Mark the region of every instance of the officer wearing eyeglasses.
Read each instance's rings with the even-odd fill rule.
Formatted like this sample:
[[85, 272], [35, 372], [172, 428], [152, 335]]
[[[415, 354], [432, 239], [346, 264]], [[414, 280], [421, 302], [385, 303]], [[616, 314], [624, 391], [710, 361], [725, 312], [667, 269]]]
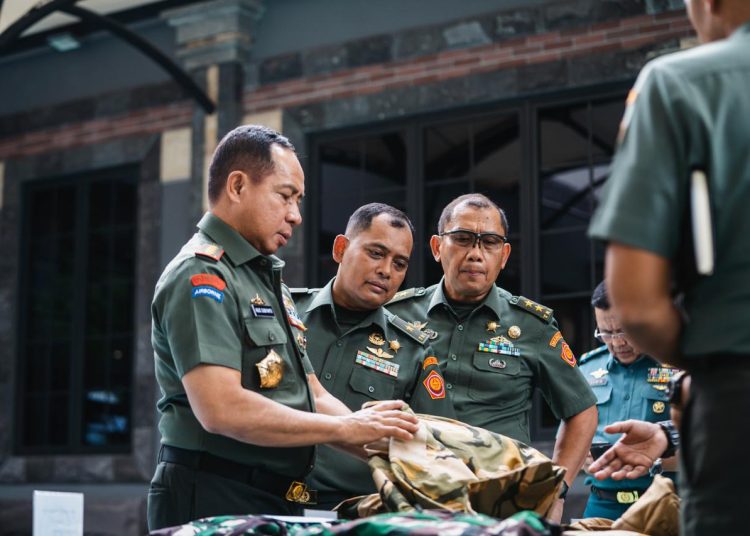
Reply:
[[[566, 483], [570, 485], [584, 462], [596, 425], [595, 397], [576, 365], [575, 356], [561, 334], [550, 309], [523, 297], [513, 295], [494, 284], [510, 255], [511, 247], [507, 240], [508, 223], [504, 212], [485, 195], [468, 194], [455, 199], [444, 208], [438, 223], [438, 234], [431, 236], [430, 245], [434, 259], [442, 265], [444, 276], [440, 282], [428, 288], [416, 288], [398, 293], [387, 308], [402, 318], [418, 319], [418, 326], [430, 335], [458, 419], [526, 443], [530, 443], [529, 418], [534, 388], [539, 388], [555, 415], [564, 421], [555, 446], [553, 461], [567, 468]], [[553, 517], [561, 515], [562, 503]]]
[[[591, 302], [593, 307], [597, 325], [594, 335], [603, 345], [581, 356], [580, 369], [597, 397], [598, 421], [594, 442], [600, 450], [592, 449], [597, 457], [608, 445], [616, 442], [620, 434], [606, 434], [603, 429], [609, 424], [630, 419], [658, 422], [669, 419], [669, 407], [667, 389], [669, 381], [679, 370], [659, 363], [639, 350], [624, 333], [610, 306], [605, 284], [601, 282], [594, 291]], [[591, 491], [583, 517], [619, 518], [631, 504], [641, 496], [651, 483], [652, 477], [645, 476], [632, 480], [618, 480], [608, 479], [601, 481], [588, 477], [585, 482], [591, 485]], [[663, 468], [675, 470], [676, 462], [674, 457], [663, 461]], [[674, 479], [674, 473], [664, 473]]]

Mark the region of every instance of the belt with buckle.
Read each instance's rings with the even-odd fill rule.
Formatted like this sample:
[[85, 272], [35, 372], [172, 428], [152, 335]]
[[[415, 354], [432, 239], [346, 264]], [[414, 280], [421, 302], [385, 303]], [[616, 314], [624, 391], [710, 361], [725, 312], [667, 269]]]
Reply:
[[592, 493], [601, 499], [616, 502], [620, 504], [631, 504], [636, 502], [643, 494], [647, 490], [643, 489], [608, 490], [592, 486], [591, 491]]
[[316, 504], [317, 499], [315, 490], [311, 490], [302, 482], [293, 480], [288, 477], [259, 468], [246, 465], [236, 462], [202, 451], [196, 451], [162, 444], [159, 455], [158, 461], [176, 464], [188, 467], [192, 469], [214, 474], [220, 477], [242, 482], [251, 486], [284, 498], [288, 501], [301, 504]]

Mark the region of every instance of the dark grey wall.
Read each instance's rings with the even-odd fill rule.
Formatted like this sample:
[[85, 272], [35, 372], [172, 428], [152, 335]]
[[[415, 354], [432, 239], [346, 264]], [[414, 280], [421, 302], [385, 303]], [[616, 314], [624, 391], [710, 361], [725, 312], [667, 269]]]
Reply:
[[[80, 99], [166, 81], [170, 79], [166, 72], [132, 46], [104, 32], [99, 32], [83, 38], [80, 49], [60, 53], [47, 46], [6, 57], [0, 57], [0, 116], [48, 106], [67, 101]], [[128, 27], [156, 46], [163, 52], [174, 57], [174, 31], [162, 20], [151, 20]]]
[[391, 33], [414, 27], [430, 25], [491, 12], [550, 3], [550, 0], [431, 0], [427, 2], [419, 0], [265, 0], [266, 11], [258, 26], [257, 37], [253, 50], [253, 59], [262, 59], [272, 56], [340, 42], [383, 33]]

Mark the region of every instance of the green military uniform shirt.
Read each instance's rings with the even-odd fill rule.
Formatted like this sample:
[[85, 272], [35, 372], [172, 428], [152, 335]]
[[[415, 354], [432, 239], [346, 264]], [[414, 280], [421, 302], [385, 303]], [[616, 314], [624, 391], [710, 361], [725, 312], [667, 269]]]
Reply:
[[[451, 417], [455, 414], [446, 393], [438, 361], [429, 346], [428, 335], [381, 307], [371, 312], [358, 324], [351, 326], [341, 326], [336, 319], [332, 293], [333, 279], [323, 289], [292, 289], [301, 316], [307, 328], [306, 341], [308, 354], [321, 384], [333, 395], [354, 411], [359, 410], [366, 401], [400, 399], [406, 401], [415, 412]], [[321, 492], [331, 491], [350, 496], [375, 493], [370, 470], [365, 462], [342, 454], [329, 447], [320, 446], [315, 468], [308, 478], [311, 487]]]
[[[206, 431], [200, 424], [190, 406], [181, 380], [186, 373], [200, 364], [224, 366], [240, 371], [242, 386], [286, 406], [303, 411], [315, 411], [306, 375], [313, 372], [312, 365], [296, 340], [302, 329], [288, 291], [281, 283], [282, 261], [276, 257], [262, 255], [234, 230], [216, 216], [208, 213], [198, 223], [199, 230], [168, 265], [157, 283], [152, 308], [152, 343], [155, 353], [155, 371], [162, 395], [157, 406], [161, 414], [159, 426], [163, 444], [209, 453], [251, 466], [262, 466], [267, 470], [297, 478], [310, 471], [314, 455], [314, 447], [281, 448], [252, 445]], [[283, 362], [281, 382], [274, 387], [261, 388], [258, 364], [274, 351]]]
[[[686, 294], [684, 304], [690, 320], [684, 327], [681, 344], [685, 357], [718, 354], [750, 354], [750, 332], [745, 324], [750, 315], [750, 291], [747, 282], [750, 271], [750, 248], [746, 246], [750, 231], [750, 167], [748, 160], [750, 149], [750, 24], [746, 24], [726, 39], [656, 59], [643, 69], [630, 95], [621, 127], [620, 143], [604, 193], [602, 202], [594, 216], [589, 231], [590, 236], [646, 250], [673, 261], [682, 277], [681, 285]], [[715, 262], [713, 275], [708, 277], [685, 277], [686, 273], [695, 272], [690, 218], [691, 172], [695, 168], [705, 169], [712, 209]]]
[[458, 419], [529, 444], [529, 415], [534, 387], [539, 388], [557, 418], [566, 419], [594, 405], [597, 400], [577, 367], [575, 357], [559, 331], [550, 309], [494, 286], [483, 301], [473, 309], [465, 321], [458, 321], [446, 297], [441, 282], [428, 288], [411, 289], [397, 294], [388, 306], [389, 310], [403, 317], [418, 319], [432, 338], [431, 343], [444, 368], [443, 373]]

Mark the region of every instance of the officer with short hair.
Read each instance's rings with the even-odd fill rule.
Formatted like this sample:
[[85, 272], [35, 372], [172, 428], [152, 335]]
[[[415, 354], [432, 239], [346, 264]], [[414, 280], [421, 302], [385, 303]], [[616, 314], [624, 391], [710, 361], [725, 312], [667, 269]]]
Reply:
[[[406, 276], [413, 243], [413, 227], [407, 216], [396, 208], [380, 203], [371, 203], [358, 208], [349, 219], [345, 233], [337, 235], [333, 244], [333, 259], [338, 265], [337, 275], [322, 289], [291, 289], [301, 318], [307, 330], [297, 338], [306, 347], [317, 376], [324, 387], [354, 411], [366, 402], [393, 398], [405, 400], [414, 412], [453, 417], [454, 413], [436, 358], [429, 347], [428, 335], [385, 309], [382, 305], [393, 297]], [[370, 469], [366, 463], [351, 457], [343, 457], [332, 448], [320, 446], [316, 466], [307, 479], [311, 487], [317, 491], [317, 508], [332, 508], [348, 497], [376, 493]]]
[[[581, 370], [597, 398], [598, 424], [593, 443], [613, 444], [619, 436], [607, 433], [603, 430], [609, 424], [630, 419], [639, 419], [651, 422], [664, 421], [669, 415], [667, 391], [668, 382], [679, 370], [667, 365], [662, 365], [652, 358], [642, 353], [622, 330], [619, 322], [610, 309], [605, 283], [601, 282], [595, 289], [591, 300], [597, 324], [595, 336], [603, 345], [581, 356], [579, 361]], [[635, 480], [608, 480], [597, 481], [589, 477], [585, 482], [591, 485], [591, 491], [583, 517], [598, 517], [616, 520], [642, 495], [652, 482], [652, 477], [644, 476]], [[674, 469], [676, 462], [674, 458], [663, 461], [663, 467]], [[673, 479], [674, 473], [666, 473]]]
[[510, 255], [511, 247], [507, 240], [508, 224], [504, 212], [493, 202], [482, 194], [469, 194], [456, 198], [443, 209], [438, 225], [438, 234], [431, 236], [430, 245], [435, 260], [442, 265], [444, 276], [439, 283], [428, 288], [411, 289], [398, 294], [387, 308], [402, 317], [416, 319], [431, 336], [433, 346], [440, 360], [447, 387], [459, 420], [529, 443], [529, 416], [534, 388], [539, 388], [555, 415], [564, 421], [555, 446], [553, 461], [567, 468], [566, 483], [570, 485], [583, 464], [596, 426], [596, 399], [577, 367], [575, 356], [559, 331], [551, 309], [520, 296], [515, 296], [494, 284]]
[[350, 453], [365, 457], [363, 445], [390, 436], [409, 440], [417, 429], [416, 419], [401, 410], [403, 401], [388, 401], [354, 414], [325, 390], [315, 378], [311, 364], [297, 337], [305, 332], [281, 278], [282, 261], [273, 254], [290, 239], [294, 228], [301, 222], [299, 204], [304, 194], [304, 176], [291, 142], [269, 128], [252, 125], [235, 128], [218, 145], [209, 168], [210, 211], [199, 221], [198, 231], [167, 266], [157, 284], [152, 305], [152, 337], [156, 376], [163, 396], [158, 402], [162, 448], [148, 494], [148, 522], [150, 530], [177, 525], [199, 518], [225, 514], [302, 514], [302, 506], [314, 499], [301, 481], [313, 466], [316, 443], [332, 443]]
[[[629, 96], [609, 179], [589, 231], [591, 237], [607, 241], [606, 278], [613, 309], [634, 342], [656, 359], [683, 367], [691, 373], [691, 396], [682, 420], [681, 470], [682, 530], [687, 536], [710, 534], [747, 534], [747, 508], [750, 503], [750, 464], [733, 462], [746, 459], [750, 400], [750, 331], [746, 325], [750, 314], [750, 248], [746, 245], [750, 234], [750, 127], [750, 3], [746, 0], [686, 0], [687, 14], [703, 45], [657, 58], [643, 68]], [[673, 290], [681, 292], [683, 298], [675, 304]]]

